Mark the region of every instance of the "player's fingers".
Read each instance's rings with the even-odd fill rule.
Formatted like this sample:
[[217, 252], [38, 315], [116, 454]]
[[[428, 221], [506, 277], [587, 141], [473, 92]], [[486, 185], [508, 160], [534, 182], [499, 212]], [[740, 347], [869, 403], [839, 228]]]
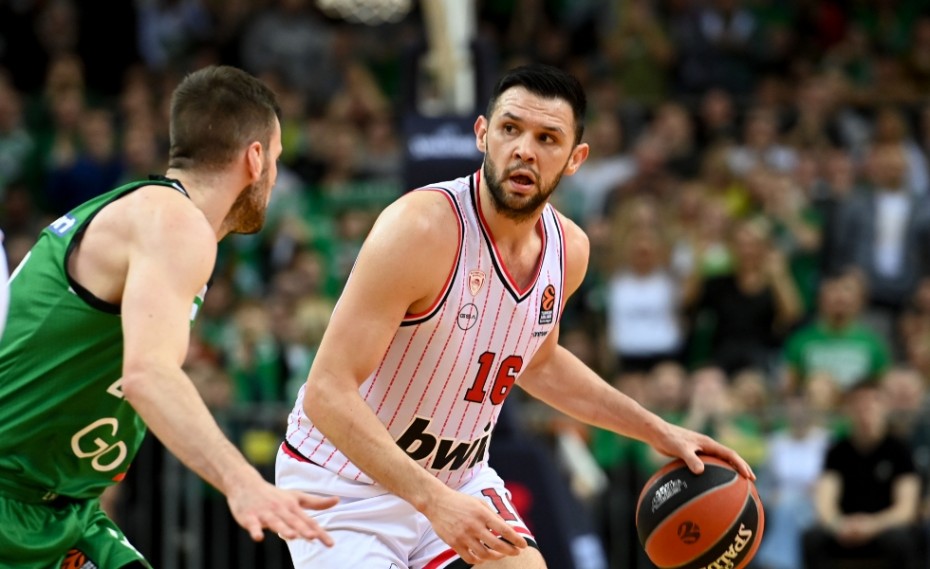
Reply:
[[264, 535], [262, 523], [257, 518], [251, 518], [245, 521], [242, 525], [250, 535], [251, 539], [254, 541], [259, 542], [264, 539]]
[[[514, 528], [502, 520], [497, 519], [488, 524], [488, 529], [509, 545], [517, 549], [522, 549], [527, 547], [527, 542]], [[508, 554], [512, 555], [516, 555], [519, 551]]]
[[464, 562], [470, 565], [477, 565], [480, 561], [472, 549], [465, 545], [459, 545], [461, 546], [452, 547], [455, 551]]
[[463, 561], [469, 565], [477, 565], [481, 561], [467, 548], [457, 552]]
[[321, 510], [330, 508], [338, 503], [338, 497], [326, 497], [316, 496], [300, 492], [296, 492], [295, 494], [298, 498], [298, 502], [301, 507], [305, 509]]
[[751, 480], [755, 481], [756, 477], [752, 469], [746, 461], [735, 451], [711, 439], [710, 448], [707, 450], [733, 465], [741, 475]]
[[488, 538], [481, 540], [487, 548], [496, 552], [504, 556], [515, 556], [520, 553], [520, 549], [500, 538], [495, 536], [492, 532], [488, 532], [489, 536]]
[[681, 457], [693, 474], [699, 475], [704, 472], [705, 466], [703, 462], [694, 450], [686, 453]]
[[743, 459], [737, 456], [737, 462], [735, 463], [731, 462], [737, 469], [742, 475], [753, 481], [756, 481], [756, 476], [750, 465]]
[[[482, 563], [481, 562], [498, 560], [504, 558], [504, 555], [492, 549], [490, 549], [485, 541], [478, 539], [473, 539], [469, 541], [468, 548], [469, 552], [477, 562], [472, 562], [472, 564]], [[492, 537], [487, 540], [491, 541]]]
[[333, 541], [330, 535], [321, 527], [317, 521], [306, 515], [304, 511], [300, 510], [296, 512], [283, 512], [269, 524], [269, 528], [277, 532], [286, 539], [293, 539], [298, 537], [302, 537], [309, 540], [317, 539], [329, 547], [333, 546]]
[[332, 547], [334, 544], [334, 540], [326, 530], [318, 526], [314, 531], [312, 536], [307, 536], [307, 539], [316, 539], [328, 547]]

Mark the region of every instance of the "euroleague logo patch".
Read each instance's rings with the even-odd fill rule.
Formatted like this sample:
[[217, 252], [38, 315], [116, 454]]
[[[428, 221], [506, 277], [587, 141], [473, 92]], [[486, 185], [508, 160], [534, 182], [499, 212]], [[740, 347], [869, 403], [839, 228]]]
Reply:
[[538, 324], [551, 324], [553, 320], [554, 309], [556, 300], [555, 289], [553, 285], [549, 284], [544, 289], [540, 303], [540, 309], [538, 321]]
[[71, 549], [66, 555], [61, 565], [61, 569], [98, 569], [98, 566], [87, 558], [86, 554], [77, 549]]

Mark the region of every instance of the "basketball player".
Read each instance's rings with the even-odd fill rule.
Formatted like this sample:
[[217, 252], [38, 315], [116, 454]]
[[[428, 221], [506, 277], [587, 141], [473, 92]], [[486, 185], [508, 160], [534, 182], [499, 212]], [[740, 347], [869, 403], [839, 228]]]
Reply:
[[485, 156], [482, 168], [474, 174], [410, 192], [383, 211], [364, 244], [322, 342], [307, 381], [299, 392], [276, 463], [276, 482], [282, 488], [339, 496], [340, 504], [315, 516], [337, 542], [332, 549], [302, 539], [287, 542], [297, 568], [342, 567], [435, 569], [480, 566], [484, 568], [544, 568], [544, 562], [500, 478], [487, 463], [488, 442], [502, 404], [515, 385], [567, 414], [594, 425], [645, 441], [666, 455], [683, 458], [696, 473], [704, 469], [697, 452], [716, 455], [734, 464], [744, 476], [753, 477], [748, 465], [733, 451], [703, 435], [668, 424], [614, 389], [557, 342], [559, 319], [567, 297], [581, 285], [588, 260], [588, 240], [581, 230], [547, 204], [562, 175], [573, 175], [588, 156], [588, 145], [581, 142], [586, 101], [576, 79], [554, 68], [533, 65], [512, 70], [497, 84], [486, 114], [475, 121], [476, 145]]
[[262, 540], [264, 527], [287, 538], [318, 539], [327, 546], [332, 540], [303, 510], [331, 506], [335, 501], [282, 490], [265, 481], [225, 437], [182, 369], [192, 324], [214, 266], [218, 240], [230, 233], [256, 233], [262, 226], [281, 151], [279, 110], [274, 93], [254, 77], [230, 67], [208, 67], [186, 76], [173, 95], [171, 111], [171, 144], [167, 177], [127, 184], [82, 204], [47, 227], [12, 276], [10, 310], [0, 356], [0, 567], [47, 569], [61, 566], [106, 569], [150, 566], [100, 508], [99, 494], [124, 477], [148, 426], [181, 461], [226, 495], [233, 518], [256, 540]]

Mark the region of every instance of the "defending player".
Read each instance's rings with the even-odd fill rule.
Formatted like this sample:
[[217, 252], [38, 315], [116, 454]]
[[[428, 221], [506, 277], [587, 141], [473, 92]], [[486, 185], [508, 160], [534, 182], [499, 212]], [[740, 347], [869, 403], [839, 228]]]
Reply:
[[256, 78], [231, 67], [208, 67], [187, 76], [173, 93], [168, 177], [128, 184], [82, 204], [47, 227], [10, 279], [11, 300], [7, 327], [0, 344], [0, 567], [47, 569], [61, 566], [108, 569], [149, 566], [98, 505], [102, 490], [124, 478], [148, 426], [182, 462], [226, 495], [234, 519], [259, 541], [265, 527], [288, 538], [332, 540], [302, 509], [327, 507], [336, 501], [284, 491], [265, 481], [222, 433], [182, 368], [189, 341], [190, 328], [214, 266], [218, 241], [230, 233], [252, 233], [260, 230], [276, 175], [276, 160], [281, 152], [279, 110], [274, 94]]

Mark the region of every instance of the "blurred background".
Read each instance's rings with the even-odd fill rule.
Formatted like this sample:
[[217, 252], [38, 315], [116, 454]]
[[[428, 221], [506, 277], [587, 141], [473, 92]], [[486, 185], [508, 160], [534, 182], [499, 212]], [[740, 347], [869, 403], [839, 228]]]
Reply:
[[[269, 478], [294, 395], [305, 379], [335, 301], [374, 218], [387, 203], [419, 185], [469, 174], [480, 165], [471, 128], [500, 72], [528, 60], [555, 64], [580, 78], [590, 98], [585, 137], [592, 155], [576, 176], [564, 178], [553, 203], [588, 232], [592, 246], [590, 274], [565, 311], [560, 341], [609, 381], [667, 420], [709, 433], [740, 452], [757, 470], [768, 526], [754, 569], [801, 568], [801, 535], [814, 521], [815, 486], [831, 441], [855, 429], [856, 414], [845, 405], [848, 388], [868, 379], [880, 385], [880, 419], [906, 446], [922, 487], [916, 530], [927, 528], [930, 457], [930, 9], [920, 0], [141, 0], [122, 2], [61, 0], [0, 0], [0, 223], [14, 268], [43, 227], [73, 206], [122, 183], [166, 170], [169, 93], [185, 73], [209, 63], [234, 64], [263, 77], [280, 93], [284, 149], [268, 222], [261, 234], [224, 239], [210, 291], [196, 323], [186, 368], [227, 432]], [[634, 529], [634, 508], [643, 483], [665, 460], [640, 443], [582, 426], [514, 391], [492, 445], [492, 463], [506, 478], [552, 569], [648, 568]], [[105, 496], [108, 508], [134, 544], [159, 568], [290, 567], [287, 550], [276, 537], [254, 545], [230, 518], [223, 498], [183, 468], [150, 436], [124, 483]]]

